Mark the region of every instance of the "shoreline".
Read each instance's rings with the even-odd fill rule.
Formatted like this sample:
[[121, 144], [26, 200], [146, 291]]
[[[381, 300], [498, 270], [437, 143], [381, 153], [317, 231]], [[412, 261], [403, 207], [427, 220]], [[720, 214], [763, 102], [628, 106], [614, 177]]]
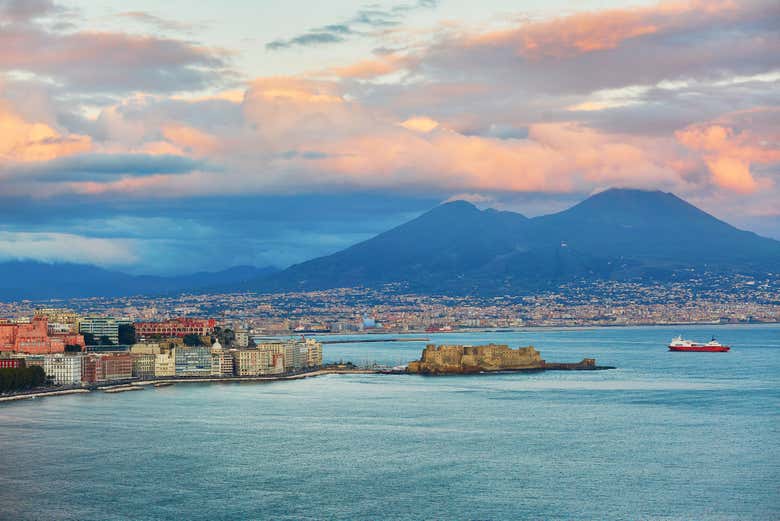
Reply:
[[[732, 323], [700, 322], [659, 323], [655, 324], [615, 324], [573, 325], [569, 326], [561, 325], [538, 325], [507, 328], [479, 328], [455, 329], [448, 331], [427, 332], [423, 331], [372, 331], [337, 333], [307, 333], [306, 336], [317, 337], [344, 337], [386, 335], [414, 335], [425, 334], [433, 336], [428, 340], [432, 341], [438, 336], [452, 334], [485, 333], [514, 333], [532, 331], [571, 330], [613, 329], [626, 328], [660, 328], [683, 327], [743, 327], [780, 326], [780, 322]], [[392, 340], [395, 341], [409, 341], [404, 338]], [[359, 339], [348, 343], [361, 343]], [[346, 342], [330, 342], [329, 344], [338, 344]], [[372, 339], [371, 342], [386, 341]], [[283, 334], [269, 336], [287, 336]]]
[[35, 391], [7, 396], [0, 397], [0, 402], [8, 402], [21, 400], [34, 399], [38, 397], [44, 397], [87, 393], [92, 392], [88, 389], [84, 388], [79, 388], [75, 389], [69, 389], [50, 391]]
[[84, 394], [98, 391], [109, 394], [144, 390], [149, 387], [165, 387], [177, 384], [197, 383], [255, 383], [299, 380], [334, 374], [339, 375], [406, 375], [426, 377], [437, 376], [463, 376], [519, 373], [553, 371], [595, 371], [617, 369], [612, 366], [576, 367], [580, 364], [554, 363], [547, 367], [541, 367], [444, 374], [411, 373], [407, 371], [398, 371], [374, 369], [344, 369], [336, 368], [320, 369], [309, 372], [287, 375], [248, 376], [244, 377], [193, 377], [165, 378], [150, 380], [128, 381], [113, 384], [109, 383], [98, 386], [48, 391], [33, 391], [0, 397], [0, 403], [34, 399], [40, 397], [46, 397], [76, 394]]
[[158, 384], [165, 386], [184, 383], [252, 383], [282, 381], [295, 380], [332, 374], [388, 374], [382, 371], [373, 369], [319, 369], [314, 371], [289, 375], [278, 375], [235, 377], [194, 377], [164, 378], [151, 380], [129, 381], [114, 384], [109, 382], [96, 386], [69, 389], [40, 391], [32, 390], [28, 392], [5, 396], [0, 396], [0, 403], [54, 396], [89, 393], [98, 391], [110, 394], [114, 394], [129, 391], [143, 390], [149, 386], [153, 387]]

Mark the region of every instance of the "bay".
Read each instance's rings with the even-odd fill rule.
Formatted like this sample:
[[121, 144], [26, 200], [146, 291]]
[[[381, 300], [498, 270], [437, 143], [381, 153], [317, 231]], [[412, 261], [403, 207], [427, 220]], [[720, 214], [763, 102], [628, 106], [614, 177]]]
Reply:
[[[616, 370], [592, 372], [556, 372], [437, 377], [402, 375], [334, 375], [295, 381], [254, 384], [184, 384], [132, 393], [74, 395], [0, 404], [0, 518], [17, 520], [300, 519], [549, 519], [770, 520], [780, 518], [780, 327], [772, 325], [568, 329], [431, 334], [434, 343], [534, 345], [548, 361], [573, 362], [589, 356]], [[324, 359], [393, 365], [417, 358], [425, 343], [389, 342], [326, 345]], [[733, 347], [731, 353], [669, 353], [664, 346], [675, 334], [706, 341], [712, 334]]]

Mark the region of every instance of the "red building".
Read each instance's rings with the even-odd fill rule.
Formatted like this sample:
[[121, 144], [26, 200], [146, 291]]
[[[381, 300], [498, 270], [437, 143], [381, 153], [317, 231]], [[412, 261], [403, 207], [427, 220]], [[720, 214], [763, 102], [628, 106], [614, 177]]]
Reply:
[[55, 334], [56, 338], [60, 338], [63, 342], [65, 346], [72, 345], [77, 345], [81, 347], [83, 352], [86, 346], [84, 336], [80, 334], [68, 334], [66, 335], [56, 335]]
[[30, 323], [14, 323], [6, 321], [0, 323], [0, 351], [17, 352], [31, 354], [45, 354], [63, 352], [65, 345], [63, 337], [50, 337], [48, 333], [48, 321], [47, 317], [35, 316]]
[[82, 367], [82, 381], [86, 383], [96, 383], [130, 379], [132, 375], [133, 362], [130, 353], [108, 353], [106, 354], [92, 354], [85, 357]]
[[200, 336], [206, 336], [212, 334], [216, 325], [216, 319], [177, 318], [161, 322], [140, 322], [135, 324], [135, 330], [137, 338], [146, 337], [184, 337], [185, 335], [192, 334]]
[[16, 358], [0, 358], [0, 369], [13, 368], [18, 368], [24, 366], [24, 359]]

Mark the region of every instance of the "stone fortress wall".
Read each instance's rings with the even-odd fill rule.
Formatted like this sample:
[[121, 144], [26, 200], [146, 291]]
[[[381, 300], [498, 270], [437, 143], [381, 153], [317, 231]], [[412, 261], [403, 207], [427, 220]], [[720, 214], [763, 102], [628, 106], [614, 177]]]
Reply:
[[476, 372], [527, 369], [545, 369], [545, 362], [533, 346], [512, 349], [506, 345], [492, 344], [479, 346], [445, 345], [437, 346], [429, 343], [423, 351], [421, 360], [412, 362], [408, 366], [408, 372], [413, 373], [433, 374], [462, 373], [471, 373]]

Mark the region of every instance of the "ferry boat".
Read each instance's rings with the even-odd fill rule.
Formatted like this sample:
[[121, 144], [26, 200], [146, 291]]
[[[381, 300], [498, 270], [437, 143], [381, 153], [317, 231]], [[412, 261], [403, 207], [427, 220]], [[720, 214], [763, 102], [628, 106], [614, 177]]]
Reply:
[[700, 343], [684, 339], [680, 336], [676, 336], [671, 342], [668, 347], [670, 351], [687, 352], [728, 352], [731, 347], [723, 345], [713, 337], [708, 343]]

